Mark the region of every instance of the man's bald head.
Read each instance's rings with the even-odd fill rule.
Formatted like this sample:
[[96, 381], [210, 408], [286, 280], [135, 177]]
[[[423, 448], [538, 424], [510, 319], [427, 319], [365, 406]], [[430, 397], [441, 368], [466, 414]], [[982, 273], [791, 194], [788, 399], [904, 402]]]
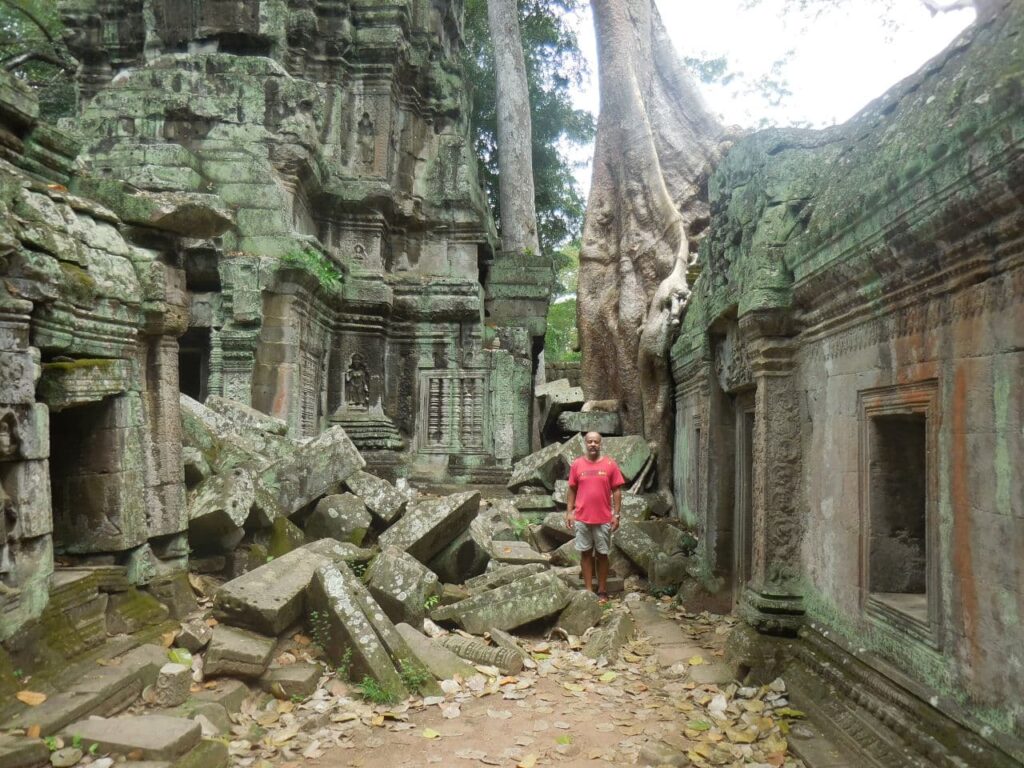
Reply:
[[584, 438], [587, 457], [592, 460], [597, 459], [600, 455], [602, 437], [600, 433], [595, 431], [590, 431], [585, 434]]

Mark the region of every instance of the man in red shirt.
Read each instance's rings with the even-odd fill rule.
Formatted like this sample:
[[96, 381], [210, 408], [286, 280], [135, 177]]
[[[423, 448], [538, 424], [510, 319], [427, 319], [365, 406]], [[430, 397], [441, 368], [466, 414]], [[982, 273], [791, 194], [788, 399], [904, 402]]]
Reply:
[[575, 547], [581, 554], [582, 578], [586, 589], [591, 590], [595, 561], [598, 578], [598, 595], [602, 603], [607, 602], [608, 555], [611, 542], [611, 533], [619, 528], [621, 505], [621, 487], [626, 483], [617, 464], [611, 457], [601, 457], [602, 436], [596, 432], [588, 432], [585, 436], [586, 454], [574, 460], [570, 468], [565, 522], [568, 529], [575, 531]]

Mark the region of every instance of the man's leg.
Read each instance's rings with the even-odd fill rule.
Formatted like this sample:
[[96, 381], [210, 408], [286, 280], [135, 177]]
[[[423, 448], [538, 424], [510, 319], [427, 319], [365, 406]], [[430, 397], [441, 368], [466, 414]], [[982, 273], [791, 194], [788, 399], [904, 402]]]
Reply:
[[607, 554], [596, 553], [596, 560], [598, 580], [598, 595], [607, 595], [607, 579], [609, 567], [609, 558]]
[[581, 565], [582, 577], [585, 589], [589, 591], [593, 591], [592, 582], [592, 578], [594, 567], [594, 550], [592, 549], [581, 552]]

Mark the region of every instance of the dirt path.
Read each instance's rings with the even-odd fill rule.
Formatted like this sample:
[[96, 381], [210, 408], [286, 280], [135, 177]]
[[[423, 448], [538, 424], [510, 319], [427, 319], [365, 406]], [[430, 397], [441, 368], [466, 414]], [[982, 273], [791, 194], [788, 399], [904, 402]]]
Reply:
[[710, 615], [690, 616], [673, 604], [644, 599], [629, 603], [639, 633], [612, 665], [587, 659], [563, 639], [522, 638], [535, 661], [517, 676], [482, 674], [457, 686], [449, 680], [445, 698], [409, 701], [399, 706], [371, 706], [354, 697], [343, 684], [333, 680], [311, 700], [290, 708], [262, 735], [259, 758], [250, 750], [233, 749], [235, 765], [260, 767], [270, 761], [276, 766], [309, 768], [490, 765], [503, 766], [618, 766], [631, 764], [732, 765], [797, 768], [802, 764], [785, 754], [785, 692], [781, 681], [770, 687], [742, 689], [726, 681], [726, 669], [718, 661], [734, 619]]

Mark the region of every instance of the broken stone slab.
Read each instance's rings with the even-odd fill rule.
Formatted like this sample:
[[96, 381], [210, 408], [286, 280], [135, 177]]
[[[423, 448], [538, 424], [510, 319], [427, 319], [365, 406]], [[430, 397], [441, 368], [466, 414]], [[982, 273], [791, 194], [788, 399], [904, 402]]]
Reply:
[[583, 635], [586, 631], [600, 622], [603, 614], [603, 609], [596, 594], [588, 590], [581, 589], [573, 592], [569, 602], [559, 616], [557, 625], [571, 635]]
[[551, 539], [558, 545], [570, 541], [574, 538], [574, 532], [567, 528], [565, 522], [566, 518], [564, 512], [552, 512], [544, 517], [541, 524], [544, 534]]
[[462, 585], [446, 583], [441, 585], [440, 599], [439, 604], [443, 606], [456, 603], [466, 599], [472, 596], [468, 589]]
[[490, 550], [485, 546], [481, 546], [480, 539], [486, 540], [486, 536], [478, 536], [470, 529], [466, 529], [429, 561], [428, 568], [442, 581], [448, 583], [460, 583], [467, 578], [476, 576], [483, 572], [491, 558]]
[[310, 586], [310, 616], [315, 618], [326, 631], [325, 652], [334, 665], [349, 663], [349, 679], [360, 680], [365, 676], [372, 677], [388, 695], [396, 698], [405, 695], [406, 689], [387, 649], [363, 609], [356, 587], [360, 583], [344, 562], [321, 565], [316, 571]]
[[546, 397], [550, 394], [573, 388], [571, 383], [568, 378], [563, 378], [537, 385], [534, 389], [534, 398]]
[[476, 640], [455, 635], [449, 635], [440, 639], [439, 644], [459, 657], [476, 663], [495, 667], [505, 675], [515, 675], [522, 671], [523, 665], [523, 659], [520, 655], [501, 647], [493, 647]]
[[616, 436], [621, 435], [621, 423], [618, 413], [598, 411], [591, 411], [587, 412], [572, 410], [568, 410], [559, 414], [556, 422], [558, 430], [563, 434], [597, 432], [603, 436]]
[[50, 756], [50, 752], [42, 738], [32, 738], [0, 733], [0, 764], [6, 768], [36, 768], [46, 764]]
[[224, 707], [228, 714], [233, 714], [239, 712], [244, 701], [251, 691], [243, 681], [235, 679], [224, 678], [212, 681], [212, 687], [204, 687], [193, 695], [194, 699], [200, 702], [217, 704]]
[[621, 513], [621, 517], [622, 521], [639, 522], [647, 520], [651, 515], [650, 506], [648, 500], [643, 496], [626, 492], [622, 494]]
[[317, 567], [335, 560], [356, 562], [367, 559], [372, 553], [349, 544], [329, 539], [323, 539], [304, 546], [260, 566], [224, 584], [217, 592], [214, 602], [214, 615], [218, 620], [276, 637], [302, 615], [306, 590]]
[[297, 662], [289, 665], [271, 665], [258, 680], [259, 687], [263, 690], [282, 700], [288, 700], [296, 697], [304, 699], [309, 697], [317, 689], [318, 683], [323, 673], [323, 668], [317, 664]]
[[578, 566], [581, 561], [581, 553], [576, 549], [574, 539], [563, 543], [551, 554], [550, 563], [555, 566], [563, 567]]
[[168, 607], [148, 593], [131, 588], [129, 590], [110, 595], [107, 603], [106, 616], [106, 628], [109, 635], [133, 634], [149, 627], [157, 625], [167, 620], [169, 613]]
[[342, 427], [335, 426], [326, 430], [316, 437], [298, 446], [290, 457], [279, 461], [263, 470], [259, 475], [258, 484], [268, 491], [285, 514], [289, 516], [319, 498], [330, 492], [354, 473], [365, 467], [365, 461]]
[[534, 563], [522, 565], [501, 565], [479, 576], [466, 580], [465, 585], [471, 595], [478, 595], [522, 579], [542, 573], [548, 570], [546, 564]]
[[515, 654], [525, 661], [526, 659], [530, 658], [530, 654], [522, 647], [514, 636], [502, 630], [493, 627], [488, 630], [491, 640], [499, 647], [507, 650]]
[[636, 523], [624, 521], [613, 535], [614, 544], [622, 552], [645, 573], [648, 571], [651, 557], [660, 550], [658, 543], [653, 539]]
[[480, 493], [473, 491], [455, 494], [441, 498], [418, 501], [410, 506], [403, 517], [383, 533], [378, 540], [381, 548], [392, 546], [405, 551], [423, 563], [427, 563], [469, 526], [479, 509]]
[[408, 502], [408, 498], [385, 480], [361, 470], [352, 474], [346, 479], [345, 484], [351, 492], [360, 498], [372, 514], [385, 524], [391, 524], [403, 514]]
[[450, 679], [457, 676], [467, 679], [477, 673], [475, 669], [442, 645], [428, 638], [412, 626], [405, 623], [397, 623], [396, 629], [405, 641], [414, 655], [425, 668], [436, 678], [440, 680]]
[[[601, 453], [614, 459], [618, 465], [627, 484], [631, 483], [640, 473], [651, 458], [651, 452], [648, 443], [639, 435], [607, 437], [602, 440]], [[575, 459], [585, 454], [585, 447], [581, 436], [576, 436], [580, 439], [578, 444], [574, 444], [562, 454], [563, 466], [566, 475], [571, 464]], [[569, 441], [566, 446], [573, 442]]]
[[409, 554], [394, 547], [387, 547], [373, 560], [365, 574], [365, 581], [371, 594], [390, 619], [397, 624], [403, 622], [420, 627], [425, 616], [427, 599], [441, 591], [437, 575]]
[[552, 499], [555, 503], [557, 508], [564, 510], [567, 504], [568, 486], [568, 481], [560, 479], [555, 482], [554, 489], [552, 495]]
[[132, 754], [146, 760], [159, 760], [174, 761], [187, 753], [199, 744], [202, 734], [199, 724], [191, 720], [163, 715], [138, 715], [109, 718], [98, 718], [78, 721], [67, 728], [62, 735], [69, 743], [73, 738], [87, 751], [95, 744], [99, 753]]
[[583, 390], [579, 387], [563, 387], [548, 392], [540, 398], [541, 424], [542, 434], [547, 435], [557, 434], [559, 431], [557, 423], [560, 416], [566, 412], [579, 411], [585, 401]]
[[515, 492], [525, 488], [536, 488], [552, 490], [557, 479], [566, 477], [567, 467], [576, 455], [583, 455], [585, 448], [582, 436], [577, 435], [564, 443], [553, 443], [532, 454], [525, 457], [514, 465], [512, 474], [506, 487]]
[[201, 451], [214, 473], [225, 473], [236, 467], [249, 466], [260, 470], [272, 463], [291, 456], [295, 449], [295, 442], [286, 438], [257, 431], [240, 432], [234, 423], [186, 395], [180, 394], [179, 401], [183, 445]]
[[153, 703], [162, 707], [172, 707], [177, 706], [185, 702], [189, 696], [191, 681], [191, 668], [182, 664], [166, 663], [160, 670], [153, 688]]
[[212, 470], [208, 462], [202, 452], [196, 448], [191, 446], [183, 446], [182, 451], [182, 459], [186, 486], [191, 489], [207, 478], [211, 476]]
[[208, 676], [231, 676], [245, 678], [258, 678], [263, 674], [269, 663], [274, 647], [274, 640], [245, 630], [220, 624], [215, 627], [204, 659], [204, 673]]
[[208, 477], [188, 493], [187, 504], [189, 519], [189, 540], [193, 547], [200, 551], [209, 551], [213, 549], [212, 545], [242, 528], [248, 518], [255, 499], [255, 489], [256, 473], [252, 468], [236, 467], [230, 471]]
[[191, 697], [186, 703], [168, 712], [169, 715], [191, 719], [200, 724], [204, 738], [213, 738], [227, 734], [231, 731], [232, 722], [226, 709], [223, 705], [207, 701], [200, 701]]
[[449, 606], [444, 606], [432, 612], [430, 617], [435, 621], [453, 621], [472, 634], [481, 634], [491, 627], [509, 630], [552, 615], [562, 610], [568, 602], [570, 595], [569, 589], [558, 577], [550, 573], [542, 573], [520, 579]]
[[563, 542], [560, 538], [552, 537], [544, 528], [542, 524], [536, 523], [528, 526], [523, 535], [522, 539], [538, 552], [550, 554], [555, 552]]
[[252, 533], [252, 543], [262, 546], [270, 557], [278, 558], [306, 544], [307, 538], [303, 530], [285, 516], [275, 518], [269, 528], [262, 528]]
[[74, 747], [65, 747], [56, 750], [49, 755], [49, 762], [52, 768], [70, 768], [79, 762], [84, 755], [81, 749]]
[[514, 519], [519, 518], [518, 512], [510, 503], [507, 510], [504, 505], [496, 504], [494, 500], [486, 502], [487, 506], [479, 511], [470, 526], [477, 536], [478, 544], [483, 539], [491, 542], [517, 540], [518, 536], [509, 521], [508, 509], [511, 509], [514, 515]]
[[518, 541], [493, 542], [491, 554], [493, 558], [499, 562], [514, 565], [521, 565], [535, 563], [546, 564], [550, 561], [548, 557], [534, 549], [525, 542]]
[[211, 394], [206, 397], [204, 405], [213, 412], [222, 416], [243, 432], [252, 431], [281, 436], [287, 435], [288, 425], [284, 420], [270, 416], [240, 402], [228, 399], [217, 395]]
[[525, 495], [517, 495], [513, 500], [514, 506], [522, 513], [548, 512], [556, 508], [555, 503], [550, 494], [527, 494]]
[[634, 631], [634, 621], [628, 612], [623, 610], [616, 610], [607, 612], [598, 628], [594, 631], [584, 647], [583, 654], [592, 659], [604, 658], [611, 662], [617, 659], [620, 650], [630, 639]]
[[306, 522], [304, 528], [305, 533], [310, 539], [331, 538], [357, 545], [361, 544], [370, 526], [371, 520], [369, 512], [361, 499], [352, 493], [326, 495], [320, 500]]
[[669, 555], [659, 551], [650, 558], [648, 570], [648, 580], [651, 587], [662, 589], [672, 589], [678, 587], [687, 577], [691, 563], [689, 558], [680, 554]]
[[660, 550], [668, 555], [690, 555], [696, 549], [697, 539], [690, 531], [676, 525], [674, 521], [659, 519], [643, 521], [638, 524], [639, 528], [654, 540], [659, 542]]

